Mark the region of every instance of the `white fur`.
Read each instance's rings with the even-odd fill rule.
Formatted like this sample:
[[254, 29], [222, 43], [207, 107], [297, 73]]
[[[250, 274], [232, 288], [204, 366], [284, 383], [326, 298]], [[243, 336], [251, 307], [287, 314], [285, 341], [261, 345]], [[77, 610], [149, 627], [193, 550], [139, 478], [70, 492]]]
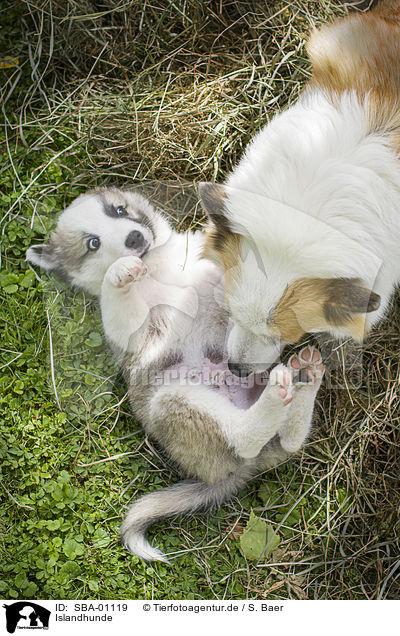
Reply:
[[[361, 278], [369, 288], [382, 297], [379, 309], [366, 315], [366, 326], [374, 325], [384, 314], [394, 287], [400, 281], [400, 164], [394, 151], [390, 148], [384, 135], [368, 134], [367, 101], [361, 103], [353, 93], [345, 93], [333, 102], [320, 91], [308, 89], [295, 105], [273, 119], [253, 140], [239, 164], [227, 180], [225, 206], [234, 231], [242, 235], [242, 277], [226, 298], [233, 317], [244, 330], [263, 340], [276, 337], [267, 327], [267, 321], [288, 284], [301, 277], [338, 277]], [[239, 341], [245, 337], [230, 338], [229, 353], [235, 355], [244, 348]], [[333, 336], [346, 336], [345, 328], [331, 327]]]
[[[124, 536], [124, 544], [128, 550], [143, 560], [152, 561], [161, 561], [169, 564], [169, 562], [166, 556], [158, 549], [153, 547], [148, 541], [143, 534], [141, 534], [135, 531], [127, 531]], [[129, 522], [129, 519], [125, 520]]]

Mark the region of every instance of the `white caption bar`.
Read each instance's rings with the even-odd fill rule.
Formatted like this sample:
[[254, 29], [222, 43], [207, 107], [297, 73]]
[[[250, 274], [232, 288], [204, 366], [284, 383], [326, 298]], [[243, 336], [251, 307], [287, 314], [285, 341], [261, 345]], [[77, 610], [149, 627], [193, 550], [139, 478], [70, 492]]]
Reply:
[[18, 636], [32, 636], [33, 631], [44, 636], [63, 634], [78, 636], [115, 634], [119, 636], [138, 634], [140, 629], [151, 635], [158, 633], [162, 636], [190, 634], [190, 630], [210, 629], [214, 634], [226, 629], [230, 636], [246, 636], [245, 630], [262, 629], [261, 634], [271, 634], [271, 630], [294, 629], [297, 636], [309, 636], [317, 627], [323, 629], [324, 636], [361, 633], [365, 636], [374, 636], [378, 633], [392, 634], [398, 621], [400, 601], [275, 601], [261, 600], [239, 601], [154, 601], [150, 600], [108, 601], [74, 601], [69, 600], [47, 601], [20, 601], [0, 600], [0, 634], [14, 634]]

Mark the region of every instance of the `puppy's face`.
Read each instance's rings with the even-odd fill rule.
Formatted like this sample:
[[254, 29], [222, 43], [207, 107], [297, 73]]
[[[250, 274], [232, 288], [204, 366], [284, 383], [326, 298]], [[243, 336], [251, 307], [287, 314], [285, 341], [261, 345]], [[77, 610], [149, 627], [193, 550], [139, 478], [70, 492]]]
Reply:
[[68, 282], [93, 294], [99, 295], [104, 276], [110, 265], [118, 258], [129, 255], [135, 255], [145, 260], [150, 250], [166, 241], [170, 230], [168, 225], [145, 198], [136, 193], [111, 188], [95, 190], [80, 196], [60, 215], [56, 228], [51, 235], [49, 243], [31, 246], [27, 252], [27, 260], [49, 271], [53, 271]]
[[[327, 239], [322, 238], [319, 245], [313, 244], [311, 236], [302, 252], [302, 243], [295, 231], [285, 249], [279, 249], [275, 243], [273, 233], [266, 245], [258, 240], [257, 245], [246, 236], [233, 231], [225, 207], [224, 191], [222, 187], [203, 183], [199, 192], [211, 221], [204, 255], [224, 269], [226, 303], [234, 325], [228, 340], [228, 355], [233, 365], [238, 364], [250, 371], [274, 362], [285, 344], [295, 343], [307, 332], [328, 332], [337, 337], [351, 337], [359, 341], [363, 339], [366, 329], [366, 314], [379, 309], [380, 297], [369, 289], [360, 277], [344, 277], [342, 272], [330, 277], [329, 271], [335, 272], [335, 266], [338, 262], [337, 253], [332, 265], [327, 254]], [[320, 272], [323, 277], [315, 276]]]

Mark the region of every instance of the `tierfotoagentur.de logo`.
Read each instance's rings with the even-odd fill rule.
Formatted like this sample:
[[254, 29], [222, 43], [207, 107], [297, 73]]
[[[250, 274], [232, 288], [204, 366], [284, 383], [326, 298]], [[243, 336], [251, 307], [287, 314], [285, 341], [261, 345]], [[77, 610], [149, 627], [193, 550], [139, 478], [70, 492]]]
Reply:
[[7, 632], [13, 634], [16, 629], [48, 629], [50, 616], [51, 612], [47, 609], [35, 603], [28, 601], [19, 601], [8, 605], [4, 604], [6, 619], [6, 626]]

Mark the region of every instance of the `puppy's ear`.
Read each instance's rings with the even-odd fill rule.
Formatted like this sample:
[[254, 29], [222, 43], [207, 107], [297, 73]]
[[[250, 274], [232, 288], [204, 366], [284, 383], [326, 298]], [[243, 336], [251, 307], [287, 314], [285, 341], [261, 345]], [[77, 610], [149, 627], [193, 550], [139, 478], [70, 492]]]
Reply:
[[323, 308], [324, 314], [328, 322], [334, 325], [342, 325], [352, 319], [353, 314], [363, 314], [375, 311], [379, 308], [381, 300], [380, 296], [366, 287], [361, 279], [351, 279], [339, 278], [337, 279], [329, 279], [326, 283], [326, 292], [327, 296]]
[[54, 248], [51, 244], [42, 244], [29, 247], [26, 253], [26, 259], [27, 261], [40, 266], [42, 268], [48, 271], [55, 270], [57, 267], [57, 260]]

